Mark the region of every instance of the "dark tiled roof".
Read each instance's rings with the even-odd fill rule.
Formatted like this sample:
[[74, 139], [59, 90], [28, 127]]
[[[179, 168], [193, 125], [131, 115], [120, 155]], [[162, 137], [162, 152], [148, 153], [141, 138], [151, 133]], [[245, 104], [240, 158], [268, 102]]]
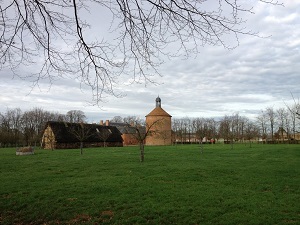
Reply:
[[[119, 131], [123, 134], [135, 134], [137, 133], [136, 129], [137, 128], [126, 123], [120, 123], [110, 122], [110, 125], [115, 126], [117, 127]], [[145, 133], [146, 128], [143, 126], [138, 127], [139, 130], [143, 132], [144, 131]]]
[[108, 136], [106, 142], [123, 142], [120, 131], [114, 126], [105, 126], [97, 124], [84, 124], [82, 125], [78, 123], [72, 123], [52, 121], [48, 121], [46, 124], [45, 129], [49, 126], [50, 126], [55, 136], [57, 144], [58, 143], [70, 143], [77, 142], [79, 141], [74, 134], [76, 132], [84, 130], [86, 138], [82, 141], [87, 142], [100, 142], [104, 141], [104, 136]]

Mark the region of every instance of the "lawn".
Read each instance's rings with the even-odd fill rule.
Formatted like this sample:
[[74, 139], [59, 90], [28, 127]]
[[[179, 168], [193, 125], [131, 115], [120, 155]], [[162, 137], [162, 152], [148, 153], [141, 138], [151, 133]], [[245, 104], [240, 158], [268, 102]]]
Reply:
[[143, 163], [139, 162], [139, 147], [108, 148], [93, 148], [85, 149], [82, 156], [79, 149], [69, 150], [36, 150], [35, 155], [25, 156], [15, 156], [15, 149], [0, 149], [0, 224], [131, 224], [240, 224], [300, 224], [300, 145], [253, 145], [252, 148], [243, 144], [231, 146], [227, 145], [205, 145], [202, 154], [198, 145], [182, 145], [163, 147], [145, 147], [145, 159]]

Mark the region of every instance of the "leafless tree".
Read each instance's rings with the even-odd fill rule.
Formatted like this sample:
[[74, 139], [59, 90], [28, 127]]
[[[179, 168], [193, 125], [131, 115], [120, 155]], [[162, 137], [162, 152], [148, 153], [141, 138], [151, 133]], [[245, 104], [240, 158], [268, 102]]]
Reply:
[[21, 122], [22, 116], [22, 112], [20, 108], [16, 108], [14, 109], [7, 109], [5, 116], [4, 116], [8, 124], [6, 125], [8, 125], [9, 133], [11, 137], [11, 139], [16, 146], [18, 145], [21, 138], [21, 131], [20, 133], [21, 128], [22, 120]]
[[67, 112], [66, 117], [66, 122], [75, 123], [82, 123], [86, 121], [86, 117], [83, 111], [79, 110], [71, 110]]
[[[253, 5], [239, 0], [220, 0], [215, 2], [194, 0], [143, 0], [139, 1], [129, 0], [107, 0], [103, 1], [97, 0], [50, 0], [46, 1], [38, 0], [0, 0], [0, 64], [2, 69], [7, 67], [20, 77], [24, 67], [34, 66], [40, 69], [36, 72], [35, 68], [26, 68], [32, 71], [23, 76], [37, 85], [42, 79], [48, 79], [51, 84], [54, 79], [69, 76], [90, 87], [92, 91], [92, 100], [97, 103], [102, 100], [105, 94], [119, 96], [113, 90], [120, 74], [133, 74], [133, 81], [138, 82], [142, 80], [146, 82], [152, 81], [151, 75], [156, 73], [158, 67], [165, 58], [180, 55], [188, 56], [193, 53], [197, 54], [200, 46], [211, 45], [221, 45], [229, 49], [239, 45], [239, 35], [258, 35], [245, 28], [246, 18], [253, 13]], [[98, 24], [101, 19], [102, 27], [109, 27], [108, 30], [114, 37], [97, 34]], [[258, 0], [256, 1], [274, 5], [280, 5], [276, 0]], [[233, 36], [236, 42], [232, 47], [226, 40], [229, 35]], [[94, 24], [89, 22], [89, 14], [94, 17]], [[106, 16], [111, 21], [102, 22]], [[98, 13], [105, 16], [97, 18]]]
[[245, 117], [239, 115], [239, 113], [236, 113], [231, 116], [230, 115], [231, 125], [231, 130], [232, 140], [238, 141], [239, 142], [243, 142], [245, 138], [245, 125], [248, 121], [249, 120]]
[[7, 110], [4, 114], [0, 114], [0, 139], [1, 145], [6, 146], [13, 145], [17, 145], [18, 143], [19, 135], [20, 133], [18, 129], [19, 121], [20, 120], [19, 116], [20, 110], [18, 109], [7, 109]]
[[202, 132], [204, 120], [203, 118], [195, 118], [192, 120], [192, 124], [194, 131], [195, 129], [195, 136], [196, 140], [198, 140], [200, 144], [201, 144], [203, 137], [203, 132]]
[[275, 118], [276, 114], [275, 111], [273, 107], [267, 107], [266, 109], [266, 113], [270, 127], [271, 140], [274, 141], [274, 132], [276, 120], [276, 116]]
[[7, 124], [5, 117], [1, 112], [0, 115], [0, 145], [1, 147], [5, 147], [7, 143], [7, 140], [9, 139], [6, 138], [7, 134], [6, 124]]
[[72, 125], [70, 122], [68, 126], [68, 123], [65, 123], [66, 127], [67, 127], [69, 132], [80, 142], [80, 153], [82, 156], [83, 152], [83, 146], [84, 148], [83, 142], [91, 136], [97, 131], [91, 131], [92, 127], [87, 125], [82, 122], [78, 123], [73, 123]]
[[219, 131], [220, 136], [224, 138], [224, 142], [230, 143], [229, 142], [231, 139], [231, 118], [227, 115], [225, 115], [221, 120], [220, 122]]
[[291, 123], [291, 127], [293, 135], [293, 139], [295, 139], [296, 132], [297, 120], [297, 119], [300, 120], [300, 107], [299, 98], [296, 102], [296, 100], [293, 94], [291, 92], [291, 95], [293, 99], [293, 105], [290, 106], [290, 105], [285, 104], [289, 112], [290, 116]]
[[138, 116], [127, 116], [123, 118], [123, 122], [130, 126], [131, 125], [136, 125], [136, 124], [140, 125], [145, 123], [145, 120], [141, 118]]
[[290, 134], [289, 133], [289, 125], [285, 122], [289, 122], [287, 120], [288, 114], [285, 108], [282, 107], [282, 108], [277, 109], [276, 111], [276, 115], [278, 123], [279, 128], [278, 131], [280, 134], [281, 140], [284, 141], [284, 130], [287, 134], [287, 136], [288, 138]]
[[259, 129], [257, 125], [253, 122], [249, 120], [245, 120], [245, 125], [244, 123], [245, 129], [245, 138], [249, 141], [250, 149], [252, 146], [252, 141], [253, 139], [258, 137], [259, 133]]
[[123, 122], [123, 118], [120, 116], [114, 116], [113, 119], [109, 120], [112, 122], [117, 123], [122, 123]]
[[22, 117], [23, 133], [26, 145], [30, 146], [34, 144], [35, 142], [37, 133], [36, 130], [35, 116], [33, 111], [25, 111]]
[[238, 125], [238, 130], [236, 138], [241, 142], [244, 142], [245, 138], [245, 133], [246, 125], [248, 121], [248, 119], [247, 118], [243, 116], [239, 116]]
[[100, 129], [96, 128], [97, 135], [99, 136], [102, 141], [103, 139], [104, 144], [103, 144], [104, 146], [102, 147], [106, 147], [106, 142], [108, 138], [109, 138], [112, 133], [110, 129], [108, 128], [109, 129], [104, 129], [98, 130]]
[[191, 130], [192, 126], [191, 122], [191, 118], [190, 118], [186, 116], [187, 117], [182, 118], [181, 120], [182, 120], [181, 124], [183, 125], [184, 141], [186, 143], [191, 143]]
[[176, 145], [178, 141], [181, 140], [182, 140], [182, 130], [180, 128], [180, 119], [174, 118], [172, 121], [172, 130], [174, 133], [174, 141]]
[[264, 141], [267, 137], [267, 116], [264, 110], [262, 110], [260, 114], [261, 115], [258, 115], [256, 119], [257, 119], [257, 122], [260, 128], [260, 131], [261, 137]]
[[206, 135], [205, 123], [205, 119], [203, 118], [195, 118], [197, 119], [193, 120], [193, 125], [196, 131], [195, 133], [196, 137], [199, 141], [201, 153], [203, 153], [204, 148], [203, 143], [203, 139]]
[[204, 138], [206, 143], [209, 140], [215, 140], [215, 139], [218, 135], [217, 128], [218, 124], [214, 118], [204, 118], [200, 117], [194, 118], [185, 117], [178, 119], [174, 118], [172, 121], [172, 129], [175, 134], [175, 138], [177, 141], [181, 141], [183, 143], [194, 143], [199, 142], [201, 151], [203, 152], [203, 142]]
[[207, 120], [209, 137], [215, 142], [216, 139], [218, 135], [217, 134], [218, 122], [213, 118], [208, 118]]
[[0, 114], [0, 142], [4, 145], [10, 146], [31, 145], [35, 145], [40, 142], [45, 123], [48, 121], [63, 121], [62, 118], [64, 119], [65, 116], [58, 113], [54, 113], [46, 111], [40, 108], [36, 108], [23, 112], [19, 107], [14, 109], [7, 109], [5, 113]]
[[41, 139], [45, 123], [53, 118], [53, 114], [50, 113], [40, 108], [33, 108], [33, 109], [26, 111], [22, 114], [22, 129], [25, 140], [25, 141], [28, 145], [32, 145], [37, 146], [37, 143], [39, 143]]
[[153, 135], [155, 135], [157, 131], [152, 129], [154, 127], [162, 121], [161, 119], [156, 120], [150, 124], [146, 122], [138, 117], [134, 116], [130, 116], [132, 117], [127, 117], [127, 122], [126, 120], [127, 125], [132, 127], [134, 128], [136, 132], [134, 136], [138, 140], [139, 144], [140, 156], [140, 161], [143, 162], [144, 162], [145, 154], [145, 142], [147, 137]]

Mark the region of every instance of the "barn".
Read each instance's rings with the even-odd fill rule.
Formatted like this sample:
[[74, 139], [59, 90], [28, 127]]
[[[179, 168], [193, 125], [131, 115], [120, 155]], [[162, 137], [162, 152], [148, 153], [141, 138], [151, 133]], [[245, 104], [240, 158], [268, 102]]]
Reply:
[[123, 147], [123, 141], [121, 132], [114, 126], [108, 126], [96, 124], [76, 123], [72, 123], [52, 121], [48, 121], [45, 126], [41, 142], [43, 149], [62, 149], [79, 148], [81, 143], [83, 143], [83, 147], [103, 147], [107, 146], [112, 147]]

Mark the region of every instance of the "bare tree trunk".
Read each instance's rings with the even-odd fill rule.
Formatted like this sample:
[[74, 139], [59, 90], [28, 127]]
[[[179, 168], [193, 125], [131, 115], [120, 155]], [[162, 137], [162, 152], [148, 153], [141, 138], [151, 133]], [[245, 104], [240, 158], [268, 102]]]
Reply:
[[140, 142], [140, 161], [143, 162], [144, 160], [144, 143], [142, 142]]
[[80, 142], [80, 153], [82, 156], [83, 152], [83, 142]]
[[204, 142], [200, 141], [200, 146], [201, 154], [203, 153], [203, 149], [204, 145], [203, 147], [203, 143]]

